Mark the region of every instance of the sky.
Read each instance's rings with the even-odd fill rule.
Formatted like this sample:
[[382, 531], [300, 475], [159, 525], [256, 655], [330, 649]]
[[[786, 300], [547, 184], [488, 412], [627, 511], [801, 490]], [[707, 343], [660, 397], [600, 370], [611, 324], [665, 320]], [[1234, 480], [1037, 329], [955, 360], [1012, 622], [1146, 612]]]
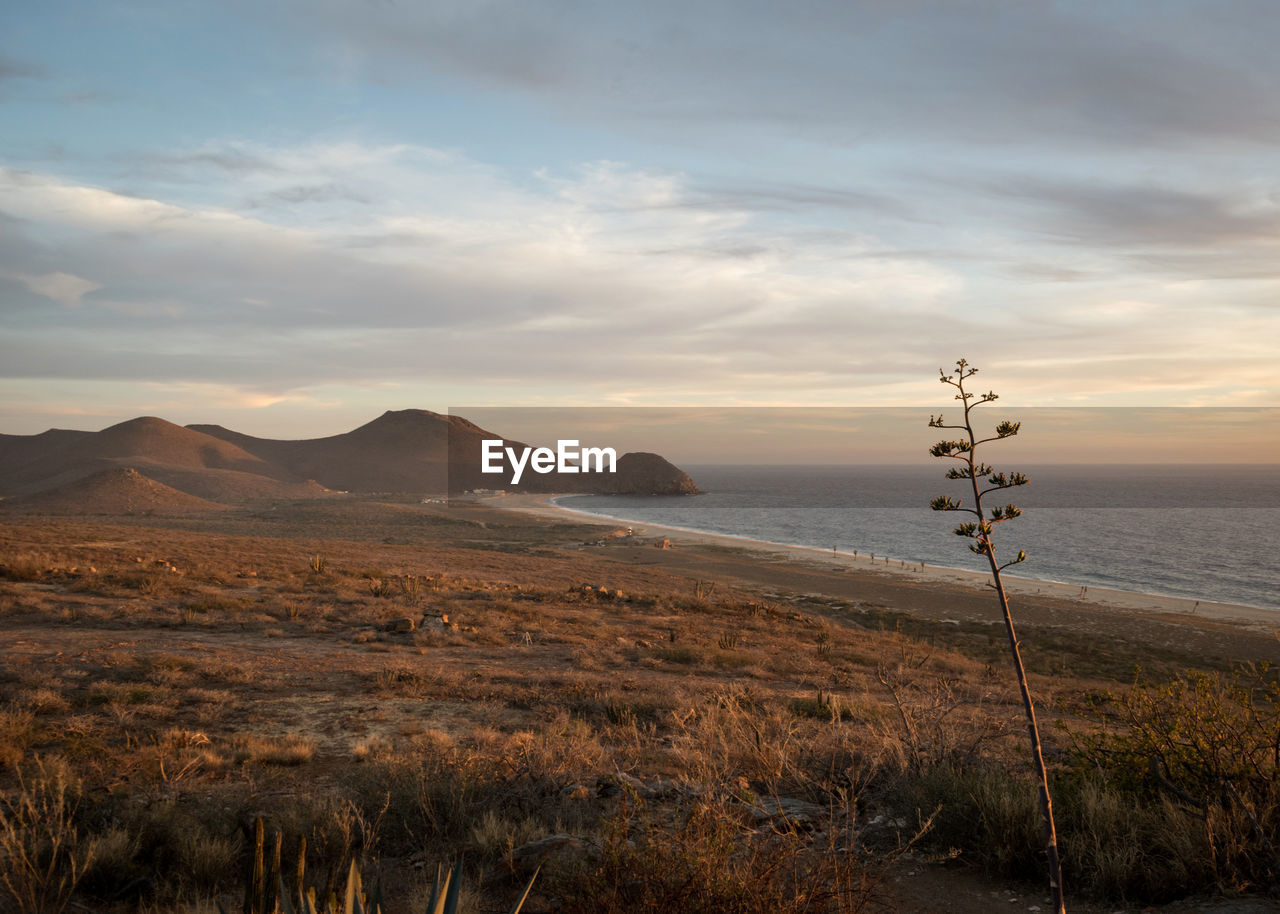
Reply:
[[[917, 407], [462, 407], [457, 412], [504, 441], [557, 449], [558, 441], [577, 442], [571, 452], [587, 447], [613, 447], [618, 455], [631, 451], [657, 452], [681, 467], [714, 464], [834, 465], [839, 464], [939, 464], [928, 450], [937, 440], [967, 437], [960, 429], [932, 429], [927, 420], [939, 414], [947, 425], [961, 425], [964, 412], [954, 403], [930, 415]], [[1276, 429], [1280, 427], [1280, 407], [1008, 407], [999, 398], [970, 411], [979, 446], [978, 459], [1004, 469], [1070, 464], [1270, 464], [1267, 473], [1276, 472]], [[982, 445], [1005, 419], [1019, 424], [1016, 436]], [[1205, 481], [1230, 479], [1233, 467], [1223, 476], [1208, 472]], [[461, 436], [464, 448], [473, 441], [468, 435]], [[944, 460], [940, 475], [952, 463]]]
[[0, 432], [30, 434], [51, 427], [95, 429], [139, 415], [219, 424], [271, 438], [344, 432], [390, 409], [457, 406], [946, 407], [937, 370], [966, 357], [1009, 405], [1028, 407], [1280, 407], [1280, 5], [1258, 2], [917, 0], [815, 2], [546, 0], [202, 0], [49, 2], [0, 9]]

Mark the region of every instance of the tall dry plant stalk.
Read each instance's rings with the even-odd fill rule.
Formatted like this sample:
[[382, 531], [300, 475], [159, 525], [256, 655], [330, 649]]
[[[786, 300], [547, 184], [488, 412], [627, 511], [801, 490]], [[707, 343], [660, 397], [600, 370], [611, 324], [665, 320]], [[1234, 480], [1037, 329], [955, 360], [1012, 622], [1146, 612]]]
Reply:
[[959, 440], [942, 440], [929, 449], [932, 456], [954, 459], [961, 465], [949, 468], [946, 479], [967, 480], [972, 488], [973, 506], [967, 507], [945, 495], [934, 499], [929, 506], [936, 511], [956, 511], [973, 515], [976, 521], [962, 523], [955, 528], [955, 534], [973, 540], [968, 549], [987, 559], [1003, 615], [1013, 662], [1028, 724], [1033, 766], [1038, 783], [1053, 906], [1056, 914], [1065, 914], [1059, 853], [1048, 780], [1033, 703], [1001, 573], [1006, 568], [1024, 561], [1027, 553], [1020, 550], [1015, 558], [1003, 564], [998, 563], [992, 535], [996, 524], [1018, 517], [1022, 512], [1014, 503], [984, 510], [983, 496], [1027, 484], [1028, 478], [1020, 473], [1007, 474], [976, 460], [978, 446], [1017, 435], [1021, 423], [1003, 421], [996, 425], [994, 437], [978, 439], [974, 431], [971, 413], [976, 406], [994, 401], [998, 396], [992, 392], [979, 395], [965, 390], [965, 381], [978, 371], [960, 358], [952, 375], [940, 369], [940, 382], [957, 389], [956, 399], [963, 405], [962, 424], [946, 424], [941, 415], [930, 417], [930, 428], [962, 430], [966, 437]]

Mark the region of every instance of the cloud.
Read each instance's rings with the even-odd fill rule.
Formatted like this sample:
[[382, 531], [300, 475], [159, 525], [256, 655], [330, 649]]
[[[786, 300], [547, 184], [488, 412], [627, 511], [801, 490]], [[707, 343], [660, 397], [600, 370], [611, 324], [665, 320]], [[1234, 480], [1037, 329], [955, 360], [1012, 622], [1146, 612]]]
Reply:
[[[129, 34], [132, 20], [104, 19], [100, 45], [122, 51], [112, 59], [74, 56], [53, 28], [35, 64], [0, 57], [0, 91], [23, 92], [24, 117], [0, 169], [0, 372], [11, 390], [73, 391], [163, 405], [155, 384], [202, 404], [272, 410], [271, 401], [370, 403], [394, 390], [401, 406], [455, 402], [914, 403], [937, 397], [933, 368], [966, 355], [1026, 403], [1280, 402], [1275, 352], [1280, 183], [1273, 152], [1280, 135], [1280, 58], [1271, 45], [1280, 13], [1271, 1], [1222, 4], [1020, 4], [996, 0], [800, 0], [785, 7], [753, 1], [528, 4], [447, 0], [402, 4], [309, 0], [266, 5], [230, 0], [213, 15], [181, 5], [166, 13], [166, 34], [213, 28], [197, 45]], [[233, 73], [191, 54], [240, 47]]]
[[37, 79], [44, 78], [47, 74], [45, 68], [37, 64], [0, 55], [0, 81], [19, 79]]
[[0, 279], [8, 279], [21, 284], [34, 293], [69, 307], [80, 307], [84, 295], [102, 288], [102, 284], [93, 282], [74, 275], [62, 272], [56, 272], [36, 275], [10, 271], [0, 271]]
[[1009, 273], [1016, 278], [1026, 280], [1062, 283], [1079, 282], [1094, 278], [1096, 274], [1086, 271], [1044, 262], [1014, 262], [1007, 267]]
[[[308, 203], [324, 203], [339, 200], [347, 200], [359, 203], [367, 203], [371, 202], [368, 198], [349, 190], [334, 182], [328, 182], [323, 184], [295, 185], [270, 192], [270, 196], [274, 202], [292, 205]], [[259, 202], [249, 201], [249, 206], [263, 205]]]
[[[6, 378], [228, 387], [262, 400], [379, 383], [418, 390], [417, 405], [441, 408], [462, 398], [546, 401], [918, 404], [937, 394], [931, 368], [961, 354], [1001, 375], [1026, 403], [1075, 402], [1076, 398], [1163, 403], [1280, 388], [1273, 352], [1257, 342], [1280, 336], [1280, 321], [1265, 299], [1230, 298], [1238, 312], [1227, 327], [1202, 303], [1222, 290], [1176, 282], [1136, 284], [1096, 267], [1089, 249], [1076, 267], [1046, 254], [1045, 244], [991, 242], [960, 221], [949, 248], [902, 246], [872, 231], [917, 224], [894, 213], [852, 232], [825, 219], [826, 207], [776, 206], [811, 194], [804, 186], [708, 187], [685, 173], [596, 161], [568, 171], [509, 172], [455, 153], [421, 146], [342, 143], [279, 147], [240, 143], [235, 154], [262, 166], [225, 175], [214, 146], [204, 150], [195, 169], [222, 174], [194, 204], [173, 188], [165, 198], [129, 195], [51, 175], [0, 169], [0, 209], [9, 214], [0, 269], [92, 277], [102, 290], [86, 298], [73, 326], [31, 307], [5, 319], [0, 358]], [[999, 271], [1009, 264], [1041, 265], [1040, 274], [1079, 281], [1010, 285]], [[1068, 197], [1034, 184], [1016, 199], [1033, 211], [1071, 205]]]
[[59, 102], [66, 105], [79, 106], [94, 105], [118, 100], [116, 96], [110, 93], [94, 90], [89, 90], [63, 94], [57, 98]]
[[714, 177], [697, 182], [690, 195], [680, 201], [679, 205], [714, 210], [765, 212], [792, 212], [811, 213], [816, 210], [830, 210], [842, 214], [870, 213], [877, 216], [903, 219], [914, 218], [913, 205], [902, 198], [878, 190], [828, 186], [796, 181], [788, 182], [765, 179], [731, 184]]
[[994, 237], [985, 255], [1009, 277], [1038, 282], [1069, 283], [1104, 283], [1136, 290], [1143, 284], [1161, 284], [1171, 279], [1204, 283], [1233, 281], [1237, 284], [1217, 300], [1252, 301], [1260, 294], [1274, 296], [1278, 275], [1268, 266], [1280, 258], [1280, 184], [1264, 176], [1200, 176], [1153, 181], [1150, 177], [1084, 176], [1020, 171], [993, 177], [985, 174], [933, 175], [923, 180], [945, 198], [941, 212], [980, 208], [987, 215], [984, 229]]
[[241, 174], [257, 172], [277, 173], [279, 169], [276, 164], [260, 156], [249, 154], [235, 146], [215, 151], [204, 151], [191, 153], [184, 156], [158, 156], [153, 160], [161, 163], [168, 162], [175, 165], [212, 165], [231, 174]]
[[783, 16], [774, 5], [723, 0], [692, 5], [663, 0], [636, 6], [575, 1], [549, 5], [436, 2], [374, 7], [337, 0], [293, 3], [290, 25], [319, 38], [327, 50], [321, 59], [341, 58], [364, 79], [397, 83], [444, 76], [531, 99], [572, 120], [620, 125], [646, 133], [673, 128], [705, 139], [727, 130], [740, 143], [743, 131], [782, 130], [803, 141], [842, 145], [884, 141], [961, 141], [976, 146], [1061, 143], [1150, 148], [1176, 142], [1267, 144], [1280, 138], [1280, 98], [1273, 90], [1280, 68], [1262, 25], [1276, 22], [1275, 8], [1259, 2], [1213, 7], [1170, 4], [1153, 17], [1148, 7], [1116, 4], [1014, 4], [985, 0], [833, 3], [814, 0], [793, 4]]
[[[79, 346], [58, 327], [30, 324], [11, 336], [6, 368], [12, 373], [225, 378], [239, 372], [283, 384], [313, 383], [335, 373], [349, 379], [483, 371], [514, 378], [542, 372], [548, 378], [616, 377], [620, 365], [641, 378], [654, 368], [709, 379], [724, 372], [742, 341], [765, 329], [789, 339], [836, 329], [877, 309], [875, 299], [892, 296], [899, 312], [935, 298], [951, 280], [932, 266], [874, 259], [839, 262], [848, 238], [825, 255], [767, 232], [746, 212], [678, 205], [691, 193], [681, 175], [630, 170], [609, 162], [521, 187], [474, 163], [418, 149], [311, 149], [255, 152], [273, 163], [291, 163], [247, 176], [227, 197], [271, 196], [270, 175], [288, 175], [289, 187], [324, 186], [309, 179], [355, 157], [379, 162], [352, 194], [340, 195], [341, 218], [311, 220], [306, 226], [282, 224], [269, 209], [250, 216], [222, 207], [181, 206], [13, 171], [0, 172], [4, 208], [33, 227], [24, 239], [57, 235], [56, 253], [110, 290], [81, 315]], [[576, 353], [548, 371], [549, 352]]]
[[1022, 177], [991, 182], [983, 188], [986, 195], [1016, 199], [1040, 210], [1039, 229], [1071, 242], [1095, 246], [1206, 248], [1223, 244], [1280, 242], [1280, 189], [1252, 195], [1149, 184], [1120, 184], [1098, 180], [1084, 181]]
[[131, 172], [171, 181], [203, 182], [208, 180], [208, 171], [211, 169], [224, 175], [239, 178], [254, 174], [280, 175], [280, 165], [262, 156], [251, 153], [237, 145], [225, 145], [220, 147], [189, 151], [180, 153], [134, 152], [129, 155], [126, 163]]

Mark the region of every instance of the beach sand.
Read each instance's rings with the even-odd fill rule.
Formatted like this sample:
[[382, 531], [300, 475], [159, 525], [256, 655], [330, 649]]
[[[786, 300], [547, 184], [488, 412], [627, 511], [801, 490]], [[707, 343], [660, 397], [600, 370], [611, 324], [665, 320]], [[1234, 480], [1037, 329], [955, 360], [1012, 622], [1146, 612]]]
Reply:
[[[599, 522], [604, 535], [631, 527], [634, 535], [605, 537], [595, 548], [621, 561], [655, 565], [694, 576], [797, 594], [815, 594], [913, 614], [925, 619], [958, 624], [978, 622], [998, 624], [1001, 620], [988, 573], [908, 563], [802, 547], [656, 525], [612, 520], [556, 505], [553, 495], [505, 495], [480, 500], [486, 506], [558, 522]], [[1110, 637], [1150, 645], [1154, 651], [1187, 651], [1232, 662], [1280, 662], [1280, 613], [1255, 607], [1020, 578], [1004, 576], [1016, 623], [1026, 626], [1049, 626], [1103, 642]], [[657, 549], [655, 543], [669, 539], [670, 549]]]

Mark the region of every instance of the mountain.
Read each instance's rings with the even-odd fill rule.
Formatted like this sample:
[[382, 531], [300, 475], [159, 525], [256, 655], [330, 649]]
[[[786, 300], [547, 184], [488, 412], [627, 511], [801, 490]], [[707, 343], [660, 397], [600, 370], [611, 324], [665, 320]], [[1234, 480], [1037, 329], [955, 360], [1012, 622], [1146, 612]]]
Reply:
[[[500, 437], [481, 430], [477, 436], [461, 435], [450, 443], [449, 492], [454, 493], [477, 489], [496, 489], [519, 493], [561, 493], [639, 495], [677, 495], [698, 494], [699, 490], [691, 478], [659, 455], [642, 452], [625, 453], [617, 458], [615, 472], [609, 473], [598, 472], [562, 474], [555, 472], [539, 474], [527, 466], [517, 486], [506, 481], [510, 474], [493, 475], [481, 473], [482, 440]], [[506, 439], [502, 444], [520, 453], [527, 445]]]
[[[531, 493], [576, 492], [602, 494], [695, 494], [698, 490], [692, 479], [658, 455], [641, 453], [621, 455], [614, 474], [549, 474], [525, 473], [519, 486], [496, 481], [497, 477], [480, 472], [483, 440], [503, 437], [458, 416], [448, 416], [421, 409], [390, 411], [353, 431], [329, 437], [294, 441], [253, 438], [218, 426], [194, 425], [189, 428], [220, 439], [287, 469], [296, 476], [311, 478], [332, 489], [355, 492], [461, 492], [481, 487]], [[529, 445], [507, 439], [503, 445], [520, 450]]]
[[96, 434], [92, 432], [57, 429], [51, 429], [39, 434], [27, 436], [19, 435], [0, 434], [0, 481], [8, 477], [25, 465], [45, 460], [71, 444]]
[[282, 468], [298, 478], [310, 478], [331, 489], [354, 492], [444, 492], [446, 487], [450, 428], [462, 428], [470, 423], [424, 410], [387, 411], [380, 417], [352, 431], [324, 438], [295, 440], [282, 440], [255, 438], [214, 425], [194, 425], [187, 428], [221, 440]]
[[614, 487], [601, 494], [641, 495], [645, 494], [684, 495], [700, 494], [700, 490], [688, 475], [659, 455], [646, 452], [630, 452], [619, 457], [617, 465], [617, 481]]
[[324, 492], [316, 483], [293, 477], [289, 472], [226, 441], [153, 417], [139, 417], [94, 433], [54, 430], [33, 436], [3, 436], [0, 440], [0, 494], [8, 496], [54, 490], [114, 468], [131, 467], [159, 483], [205, 499], [233, 503], [261, 497], [296, 497]]
[[182, 515], [200, 512], [227, 510], [226, 506], [191, 495], [155, 481], [129, 467], [114, 467], [64, 485], [33, 494], [0, 500], [0, 512], [33, 513], [45, 515], [126, 515], [139, 514]]
[[[615, 473], [567, 474], [526, 472], [516, 487], [480, 471], [483, 440], [502, 438], [460, 417], [410, 409], [389, 412], [349, 432], [317, 439], [285, 440], [252, 437], [217, 425], [179, 426], [155, 417], [140, 417], [94, 433], [53, 430], [34, 436], [0, 435], [0, 496], [21, 496], [50, 491], [76, 492], [68, 486], [110, 470], [129, 467], [146, 481], [211, 502], [235, 504], [261, 498], [315, 497], [329, 490], [365, 493], [454, 493], [480, 488], [525, 492], [589, 492], [603, 494], [693, 494], [698, 488], [688, 476], [656, 454], [636, 453], [619, 456]], [[504, 445], [520, 451], [528, 445], [506, 439]]]

